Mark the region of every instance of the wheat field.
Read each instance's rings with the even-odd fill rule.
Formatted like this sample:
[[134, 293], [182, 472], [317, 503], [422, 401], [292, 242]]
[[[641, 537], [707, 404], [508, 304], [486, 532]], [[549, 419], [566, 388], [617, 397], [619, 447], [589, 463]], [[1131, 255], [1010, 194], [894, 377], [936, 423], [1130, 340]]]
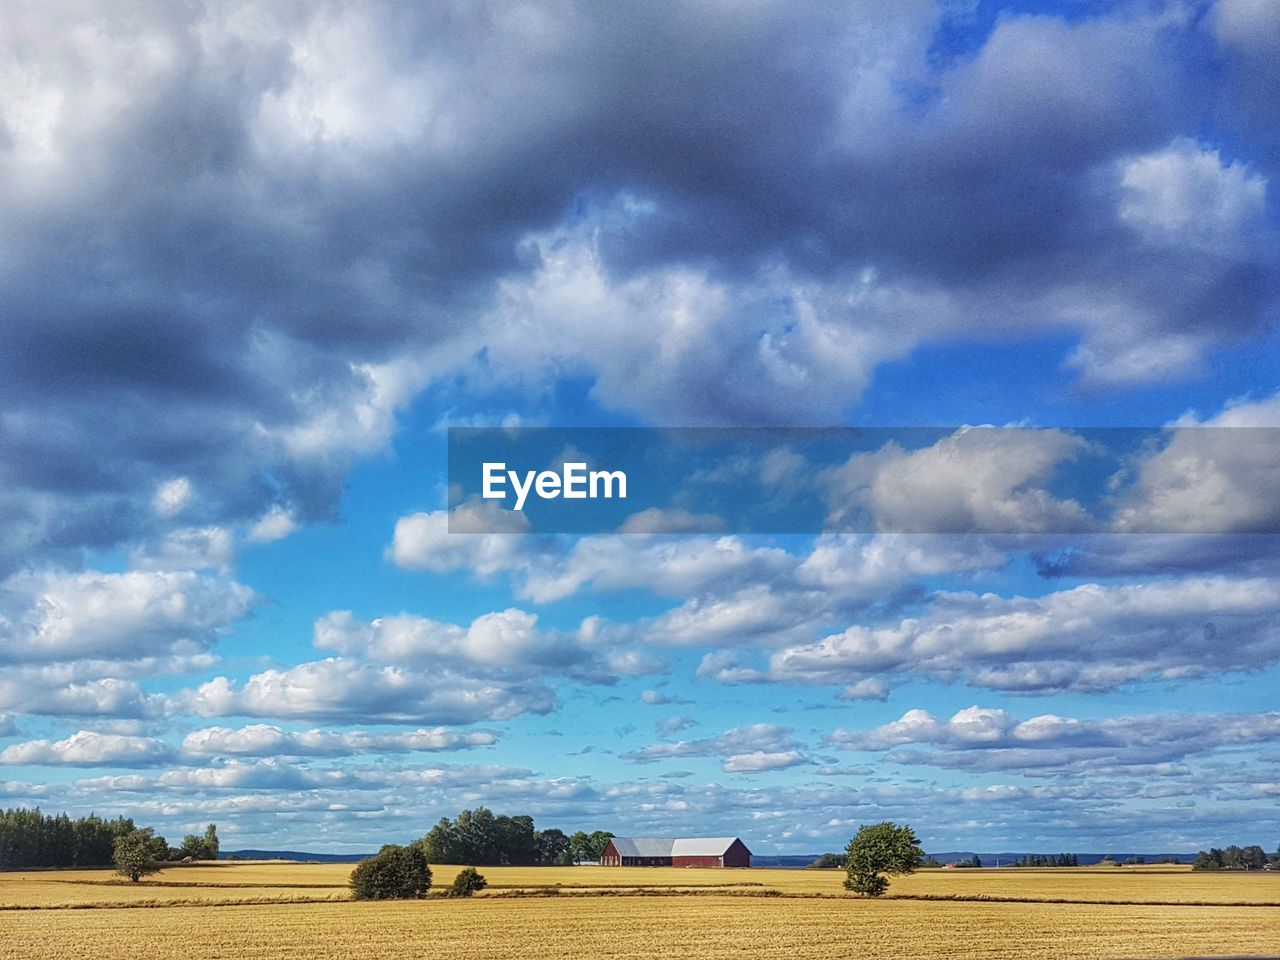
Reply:
[[[105, 871], [46, 871], [0, 874], [0, 955], [7, 960], [121, 960], [138, 956], [207, 960], [224, 957], [270, 960], [293, 956], [332, 960], [393, 956], [426, 956], [464, 960], [539, 958], [805, 958], [865, 957], [1090, 958], [1280, 954], [1280, 874], [1196, 873], [1177, 867], [1028, 870], [930, 870], [893, 881], [888, 898], [869, 900], [844, 895], [840, 872], [792, 870], [701, 870], [590, 868], [483, 868], [491, 887], [475, 899], [358, 904], [347, 899], [348, 864], [225, 863], [170, 868], [135, 886]], [[458, 868], [434, 866], [435, 885], [446, 886]]]

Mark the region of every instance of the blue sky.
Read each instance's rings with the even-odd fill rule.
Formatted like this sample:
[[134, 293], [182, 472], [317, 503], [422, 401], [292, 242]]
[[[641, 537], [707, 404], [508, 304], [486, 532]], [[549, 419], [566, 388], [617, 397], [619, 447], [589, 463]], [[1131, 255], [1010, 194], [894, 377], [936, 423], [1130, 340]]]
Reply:
[[[835, 850], [865, 821], [908, 820], [932, 849], [1173, 850], [1280, 840], [1280, 571], [1271, 433], [1200, 428], [1280, 427], [1278, 12], [1267, 0], [1125, 3], [402, 4], [110, 5], [10, 3], [0, 15], [0, 244], [0, 804], [128, 814], [175, 837], [215, 820], [227, 846], [361, 851], [420, 835], [440, 817], [480, 803], [568, 830], [743, 836], [757, 853]], [[890, 530], [908, 507], [976, 532], [949, 535], [688, 533], [569, 536], [447, 532], [447, 428], [512, 427], [956, 427], [921, 455], [880, 455], [818, 478], [831, 510], [859, 502]], [[1053, 479], [1073, 469], [1072, 428], [1144, 427], [1153, 441], [1124, 462], [1122, 509], [1088, 535], [1057, 533], [1074, 514]], [[965, 424], [1068, 428], [1015, 450], [985, 452]]]

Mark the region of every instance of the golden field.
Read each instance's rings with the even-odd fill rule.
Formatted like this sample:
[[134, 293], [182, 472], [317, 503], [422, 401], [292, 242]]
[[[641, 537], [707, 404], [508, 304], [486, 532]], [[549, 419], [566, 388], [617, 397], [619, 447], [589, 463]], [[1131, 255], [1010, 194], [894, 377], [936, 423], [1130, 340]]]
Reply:
[[[893, 881], [889, 896], [877, 901], [847, 896], [841, 887], [842, 873], [830, 871], [577, 868], [481, 868], [492, 887], [474, 899], [361, 904], [347, 900], [345, 864], [224, 863], [170, 868], [135, 886], [105, 871], [40, 871], [0, 874], [0, 954], [7, 960], [114, 960], [137, 956], [186, 958], [351, 958], [427, 956], [465, 960], [534, 958], [751, 957], [770, 958], [901, 957], [1078, 958], [1280, 954], [1280, 874], [1194, 873], [1181, 867], [969, 870], [930, 870]], [[433, 866], [436, 886], [447, 886], [458, 867]], [[519, 896], [559, 886], [559, 895]], [[971, 900], [932, 900], [915, 897], [965, 897]], [[1018, 903], [980, 898], [1020, 898]]]

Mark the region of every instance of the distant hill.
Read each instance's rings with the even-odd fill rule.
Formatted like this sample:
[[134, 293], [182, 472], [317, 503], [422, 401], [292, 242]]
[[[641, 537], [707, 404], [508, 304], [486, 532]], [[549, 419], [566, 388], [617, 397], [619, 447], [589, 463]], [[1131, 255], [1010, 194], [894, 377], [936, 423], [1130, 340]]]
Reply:
[[[1030, 855], [1043, 854], [1054, 856], [1058, 853], [1071, 851], [1041, 851], [987, 853], [967, 851], [956, 851], [933, 853], [927, 854], [942, 863], [954, 862], [970, 858], [976, 855], [981, 861], [984, 867], [1010, 864]], [[1173, 858], [1182, 863], [1190, 863], [1195, 860], [1196, 853], [1147, 853], [1113, 852], [1111, 853], [1077, 853], [1077, 859], [1081, 866], [1095, 865], [1108, 857], [1117, 862], [1121, 863], [1133, 857], [1143, 857], [1148, 865], [1157, 863], [1165, 859]]]
[[228, 860], [233, 853], [238, 859], [249, 860], [282, 860], [304, 862], [348, 863], [354, 863], [372, 856], [374, 853], [355, 854], [312, 853], [308, 852], [271, 850], [246, 849], [242, 850], [220, 852], [219, 859]]
[[820, 855], [752, 855], [752, 865], [756, 867], [781, 867], [785, 868], [806, 867]]
[[[984, 867], [1007, 866], [1029, 855], [1043, 854], [1049, 851], [988, 853], [968, 851], [950, 851], [926, 854], [941, 863], [956, 862], [978, 856]], [[1140, 856], [1144, 858], [1147, 866], [1172, 857], [1180, 863], [1192, 863], [1197, 855], [1193, 853], [1175, 853], [1139, 854], [1118, 852], [1109, 854], [1097, 853], [1077, 853], [1078, 862], [1082, 866], [1095, 865], [1107, 857], [1121, 863], [1130, 858]], [[781, 867], [785, 868], [806, 867], [820, 856], [820, 854], [806, 855], [752, 855], [752, 865], [759, 867]], [[1071, 851], [1053, 851], [1051, 855]]]

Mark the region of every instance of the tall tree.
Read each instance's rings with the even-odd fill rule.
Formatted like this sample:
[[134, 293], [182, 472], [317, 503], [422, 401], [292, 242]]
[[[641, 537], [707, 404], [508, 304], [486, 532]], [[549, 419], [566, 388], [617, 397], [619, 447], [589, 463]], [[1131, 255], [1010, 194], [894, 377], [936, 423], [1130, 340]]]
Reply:
[[157, 840], [163, 842], [163, 838], [156, 837], [151, 827], [139, 830], [135, 830], [117, 837], [114, 843], [113, 854], [117, 872], [136, 883], [144, 876], [158, 872], [160, 868], [156, 856]]
[[893, 876], [913, 873], [922, 864], [924, 853], [912, 828], [907, 825], [899, 826], [889, 820], [878, 824], [861, 827], [846, 849], [846, 865], [847, 877], [844, 884], [845, 888], [867, 896], [881, 896], [890, 883], [885, 875]]

